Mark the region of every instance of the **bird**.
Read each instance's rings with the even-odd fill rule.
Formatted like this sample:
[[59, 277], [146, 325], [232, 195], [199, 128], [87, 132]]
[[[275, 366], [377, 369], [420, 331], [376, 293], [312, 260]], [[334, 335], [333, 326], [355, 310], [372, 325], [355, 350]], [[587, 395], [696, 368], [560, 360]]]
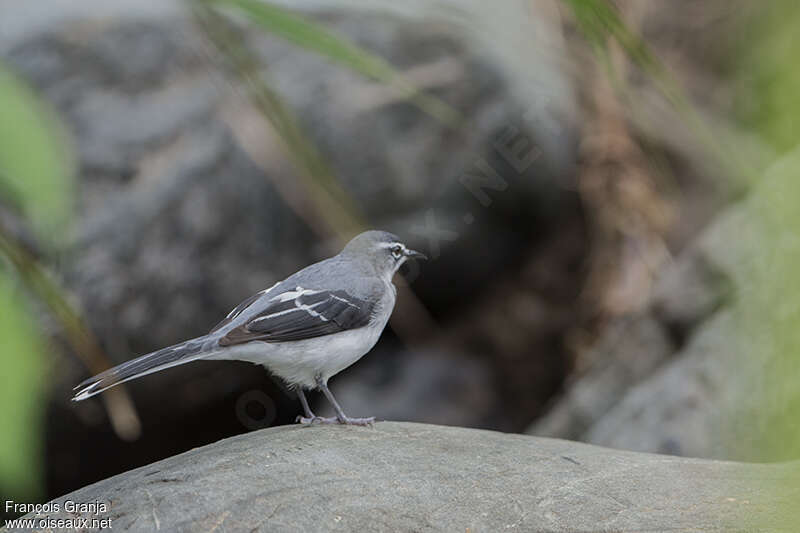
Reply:
[[[303, 425], [324, 424], [372, 425], [375, 417], [357, 418], [347, 416], [327, 386], [329, 379], [354, 363], [371, 350], [377, 342], [391, 315], [396, 301], [396, 288], [391, 279], [408, 259], [428, 259], [423, 253], [410, 249], [395, 235], [386, 231], [372, 230], [361, 233], [348, 242], [339, 254], [308, 266], [243, 301], [205, 335], [158, 350], [123, 363], [88, 379], [76, 386], [73, 401], [85, 400], [119, 384], [150, 374], [198, 360], [239, 360], [261, 365], [296, 392], [304, 412], [296, 420]], [[335, 417], [321, 417], [311, 412], [305, 390], [320, 390], [335, 409]]]

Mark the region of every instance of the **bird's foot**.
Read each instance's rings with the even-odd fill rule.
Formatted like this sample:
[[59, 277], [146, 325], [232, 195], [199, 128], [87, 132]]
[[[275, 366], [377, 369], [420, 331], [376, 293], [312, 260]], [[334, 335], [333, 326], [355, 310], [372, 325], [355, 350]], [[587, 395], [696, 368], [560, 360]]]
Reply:
[[322, 417], [318, 416], [308, 417], [298, 416], [296, 421], [302, 425], [328, 424], [340, 423], [337, 417]]
[[347, 425], [372, 426], [375, 422], [375, 417], [359, 418], [353, 418], [344, 416], [342, 419], [338, 419], [339, 423]]
[[336, 417], [322, 417], [318, 416], [308, 417], [298, 416], [296, 421], [302, 425], [329, 424], [355, 425], [362, 426], [369, 426], [373, 425], [375, 421], [375, 417], [361, 418], [352, 418], [346, 416], [342, 418]]

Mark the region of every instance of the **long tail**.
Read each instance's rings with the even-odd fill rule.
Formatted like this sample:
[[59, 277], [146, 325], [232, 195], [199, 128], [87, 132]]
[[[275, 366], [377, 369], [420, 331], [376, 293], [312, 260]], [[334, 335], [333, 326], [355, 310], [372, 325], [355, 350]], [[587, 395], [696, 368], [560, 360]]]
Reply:
[[76, 392], [72, 400], [79, 401], [89, 398], [121, 383], [175, 366], [206, 357], [213, 352], [213, 339], [206, 336], [189, 340], [139, 357], [114, 367], [84, 381], [75, 387]]

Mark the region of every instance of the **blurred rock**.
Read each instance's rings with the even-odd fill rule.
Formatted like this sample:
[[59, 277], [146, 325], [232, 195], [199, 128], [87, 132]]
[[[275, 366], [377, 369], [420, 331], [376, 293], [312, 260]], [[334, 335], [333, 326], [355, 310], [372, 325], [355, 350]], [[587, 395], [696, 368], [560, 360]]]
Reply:
[[730, 356], [730, 334], [733, 324], [729, 313], [722, 312], [706, 322], [692, 337], [686, 349], [676, 358], [622, 392], [614, 405], [594, 421], [580, 439], [588, 442], [630, 450], [647, 451], [695, 457], [731, 457], [730, 435], [725, 427], [727, 415], [743, 407], [736, 404], [743, 401], [756, 402], [755, 398], [747, 400], [742, 391], [735, 390], [734, 384], [739, 385], [740, 381], [732, 379], [732, 374], [739, 371]]
[[[110, 518], [113, 531], [466, 531], [648, 531], [703, 530], [792, 531], [800, 470], [798, 463], [759, 465], [669, 457], [613, 450], [571, 442], [441, 426], [400, 423], [377, 423], [374, 428], [342, 427], [279, 427], [234, 437], [107, 479], [53, 500], [63, 506], [59, 513], [45, 513], [52, 519], [83, 517]], [[70, 514], [62, 509], [67, 498], [77, 502], [100, 502], [109, 507], [107, 512]]]
[[676, 261], [664, 270], [654, 289], [652, 297], [652, 313], [660, 323], [664, 325], [680, 347], [690, 332], [728, 301], [732, 289], [729, 277], [709, 260], [702, 251], [702, 247], [696, 245], [691, 247]]
[[787, 286], [794, 287], [798, 256], [796, 210], [792, 198], [800, 152], [794, 152], [775, 163], [745, 199], [721, 212], [665, 274], [648, 313], [633, 320], [634, 340], [643, 326], [660, 332], [652, 350], [639, 343], [617, 345], [609, 354], [614, 387], [602, 386], [592, 371], [574, 381], [546, 415], [528, 430], [534, 434], [571, 437], [595, 444], [637, 450], [700, 457], [754, 459], [784, 459], [796, 457], [797, 443], [792, 432], [783, 436], [781, 426], [800, 404], [799, 376], [794, 356], [797, 339], [794, 335], [800, 315], [794, 299], [784, 297]]
[[[72, 284], [88, 308], [109, 308], [105, 302], [93, 301], [88, 284], [117, 277], [132, 295], [163, 294], [163, 302], [148, 301], [147, 308], [159, 308], [159, 316], [134, 311], [143, 304], [119, 297], [122, 288], [104, 297], [131, 310], [114, 312], [115, 320], [139, 315], [138, 323], [116, 324], [117, 332], [136, 330], [135, 339], [150, 347], [175, 340], [179, 334], [149, 339], [141, 335], [186, 314], [185, 306], [174, 310], [177, 291], [195, 308], [216, 316], [278, 275], [336, 249], [335, 245], [310, 249], [311, 235], [274, 183], [293, 171], [285, 164], [261, 168], [240, 150], [242, 114], [256, 115], [229, 74], [219, 70], [209, 46], [182, 11], [133, 9], [129, 19], [115, 11], [114, 17], [92, 24], [93, 19], [42, 28], [32, 24], [31, 32], [3, 42], [10, 62], [55, 104], [73, 134], [81, 174], [79, 247], [69, 251], [81, 264], [65, 263]], [[554, 180], [559, 172], [534, 142], [535, 134], [520, 119], [523, 104], [510, 95], [508, 82], [465, 44], [465, 36], [443, 24], [408, 23], [402, 19], [355, 11], [326, 16], [326, 24], [395, 63], [401, 71], [429, 70], [428, 89], [467, 115], [468, 125], [456, 132], [392, 96], [390, 91], [260, 31], [251, 34], [269, 67], [270, 80], [295, 111], [345, 187], [373, 226], [394, 229], [422, 248], [436, 251], [419, 290], [434, 311], [447, 309], [454, 301], [444, 287], [472, 290], [511, 265], [552, 226], [575, 214], [575, 197]], [[197, 276], [189, 293], [156, 276], [136, 281], [131, 274], [144, 260], [155, 271]], [[216, 257], [223, 257], [227, 270], [241, 273], [232, 286], [211, 286], [217, 278]], [[260, 145], [273, 159], [285, 159], [275, 139]], [[194, 335], [213, 322], [192, 318]], [[15, 15], [23, 26], [33, 14], [23, 10]], [[374, 105], [363, 105], [368, 94], [380, 96]], [[476, 245], [485, 248], [480, 256], [474, 255]], [[147, 250], [163, 248], [157, 257]], [[467, 260], [471, 269], [458, 268]], [[128, 272], [114, 264], [126, 263]]]
[[695, 244], [664, 271], [654, 291], [651, 304], [642, 315], [617, 319], [608, 326], [586, 359], [591, 361], [590, 367], [568, 383], [564, 392], [544, 415], [527, 430], [529, 434], [574, 439], [602, 445], [634, 450], [700, 457], [727, 457], [720, 434], [721, 419], [712, 422], [711, 418], [724, 400], [725, 382], [735, 370], [714, 363], [716, 358], [725, 358], [730, 348], [725, 342], [730, 336], [730, 321], [717, 316], [730, 292], [729, 282], [721, 270], [712, 266], [699, 244]]
[[546, 414], [534, 423], [528, 431], [531, 435], [554, 436], [571, 439], [582, 439], [585, 435], [585, 431], [608, 412], [630, 388], [651, 375], [672, 353], [673, 345], [660, 323], [648, 316], [633, 320], [622, 320], [610, 326], [587, 358], [594, 363], [579, 376], [568, 383], [565, 392], [556, 400]]

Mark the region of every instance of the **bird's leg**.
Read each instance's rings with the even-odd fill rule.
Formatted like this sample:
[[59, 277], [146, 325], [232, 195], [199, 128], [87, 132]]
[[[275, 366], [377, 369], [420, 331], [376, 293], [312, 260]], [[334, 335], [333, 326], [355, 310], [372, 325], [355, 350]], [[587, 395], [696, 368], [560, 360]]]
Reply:
[[316, 378], [316, 383], [331, 404], [332, 404], [337, 414], [336, 418], [340, 424], [357, 425], [372, 425], [375, 421], [375, 417], [361, 418], [353, 418], [349, 417], [345, 414], [329, 389], [326, 382], [318, 375]]
[[297, 394], [303, 408], [306, 417], [300, 416], [297, 417], [296, 421], [304, 425], [311, 425], [315, 423], [339, 423], [338, 418], [334, 417], [320, 417], [315, 415], [311, 410], [303, 390], [299, 387], [297, 390]]
[[303, 390], [302, 391], [302, 387], [297, 389], [297, 394], [300, 401], [305, 414], [307, 418], [314, 418], [315, 416], [311, 410]]

